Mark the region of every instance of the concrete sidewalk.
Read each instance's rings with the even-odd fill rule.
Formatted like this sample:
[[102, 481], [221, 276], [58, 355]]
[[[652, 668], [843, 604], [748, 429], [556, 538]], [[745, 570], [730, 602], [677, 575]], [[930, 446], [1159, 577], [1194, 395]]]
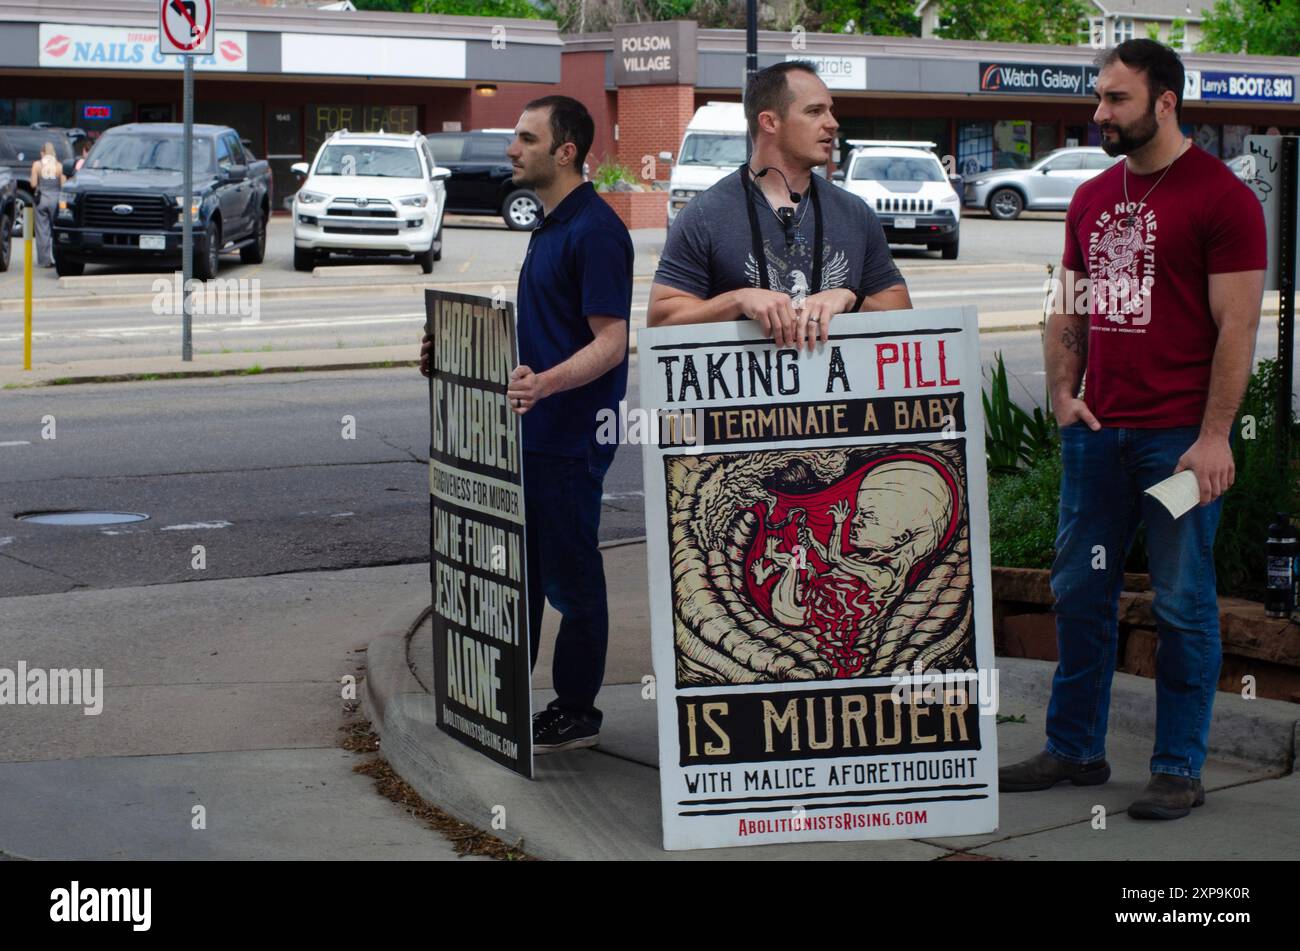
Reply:
[[[536, 758], [537, 780], [529, 782], [494, 764], [441, 733], [434, 724], [431, 629], [426, 619], [407, 637], [389, 635], [370, 642], [366, 705], [390, 763], [426, 798], [468, 823], [487, 829], [496, 807], [504, 807], [508, 829], [498, 833], [536, 856], [553, 859], [873, 859], [928, 860], [953, 856], [998, 859], [1294, 859], [1300, 835], [1300, 774], [1293, 773], [1300, 706], [1218, 693], [1209, 759], [1204, 774], [1208, 803], [1177, 822], [1136, 822], [1123, 812], [1147, 783], [1154, 719], [1154, 682], [1118, 673], [1113, 692], [1108, 750], [1113, 779], [1101, 788], [1062, 786], [1045, 792], [1000, 796], [1001, 821], [997, 832], [980, 836], [859, 843], [798, 844], [670, 853], [661, 850], [655, 703], [642, 699], [642, 677], [651, 673], [645, 551], [640, 543], [605, 548], [605, 569], [615, 610], [604, 690], [598, 702], [605, 714], [600, 747]], [[1001, 715], [1026, 719], [998, 725], [999, 759], [1009, 763], [1042, 749], [1044, 716], [1054, 664], [1000, 657]], [[548, 609], [535, 684], [535, 709], [551, 698], [549, 670], [557, 617]], [[1105, 810], [1106, 829], [1093, 828], [1095, 807]]]
[[[340, 728], [354, 719], [345, 712], [341, 678], [364, 676], [367, 642], [376, 637], [401, 640], [412, 618], [429, 600], [428, 565], [295, 574], [9, 598], [0, 601], [0, 668], [103, 668], [103, 712], [87, 716], [80, 706], [4, 706], [0, 715], [0, 858], [83, 860], [132, 859], [455, 859], [450, 842], [374, 791], [371, 780], [351, 770], [366, 759], [340, 748]], [[199, 814], [207, 828], [193, 828]]]

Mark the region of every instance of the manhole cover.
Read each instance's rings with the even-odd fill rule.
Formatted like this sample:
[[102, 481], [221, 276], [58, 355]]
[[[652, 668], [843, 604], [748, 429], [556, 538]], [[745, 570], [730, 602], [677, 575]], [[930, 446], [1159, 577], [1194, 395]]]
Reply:
[[18, 515], [19, 520], [40, 524], [53, 525], [76, 526], [117, 524], [147, 520], [149, 516], [137, 513], [93, 511], [60, 511], [56, 512], [37, 512]]

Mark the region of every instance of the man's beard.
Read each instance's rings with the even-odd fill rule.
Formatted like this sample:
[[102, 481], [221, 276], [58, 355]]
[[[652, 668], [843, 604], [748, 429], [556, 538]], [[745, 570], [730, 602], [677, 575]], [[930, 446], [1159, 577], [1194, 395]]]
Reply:
[[1116, 131], [1116, 136], [1113, 142], [1102, 136], [1101, 146], [1108, 156], [1128, 155], [1148, 144], [1158, 133], [1158, 124], [1155, 114], [1153, 101], [1148, 112], [1140, 119], [1125, 128], [1111, 123], [1106, 127]]

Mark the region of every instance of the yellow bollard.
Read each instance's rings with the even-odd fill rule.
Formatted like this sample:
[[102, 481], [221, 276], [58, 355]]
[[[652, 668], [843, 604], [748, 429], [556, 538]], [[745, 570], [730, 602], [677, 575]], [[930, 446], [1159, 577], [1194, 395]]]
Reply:
[[24, 274], [25, 301], [24, 308], [24, 349], [23, 370], [31, 370], [32, 352], [32, 327], [34, 251], [33, 233], [34, 227], [34, 208], [29, 203], [24, 210], [23, 234], [25, 259]]

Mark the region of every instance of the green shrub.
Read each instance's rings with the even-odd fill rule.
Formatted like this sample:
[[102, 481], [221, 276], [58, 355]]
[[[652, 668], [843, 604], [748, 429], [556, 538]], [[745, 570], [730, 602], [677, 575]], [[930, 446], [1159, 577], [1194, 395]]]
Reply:
[[1029, 467], [1013, 474], [991, 474], [989, 478], [989, 510], [991, 559], [993, 565], [1026, 568], [1049, 568], [1053, 561], [1062, 468], [1059, 450], [1041, 454]]
[[[1219, 593], [1260, 600], [1264, 586], [1264, 542], [1276, 512], [1300, 513], [1300, 424], [1292, 412], [1289, 463], [1279, 467], [1275, 453], [1274, 394], [1278, 384], [1277, 361], [1262, 360], [1247, 385], [1233, 447], [1236, 470], [1234, 486], [1226, 493], [1214, 552]], [[988, 429], [990, 542], [993, 565], [1047, 569], [1053, 561], [1061, 475], [1059, 446], [1053, 425], [1050, 434], [1032, 434], [1034, 427], [1016, 418], [999, 402], [1007, 399], [1005, 371], [1000, 360], [992, 376], [992, 396], [985, 395]], [[1147, 571], [1144, 531], [1140, 531], [1125, 566], [1128, 571]], [[1254, 438], [1243, 438], [1243, 422], [1254, 419]], [[1029, 457], [1030, 463], [1009, 468]]]
[[[1291, 415], [1288, 463], [1279, 467], [1276, 455], [1275, 395], [1279, 380], [1277, 360], [1262, 360], [1249, 381], [1242, 405], [1233, 449], [1236, 471], [1234, 485], [1225, 495], [1215, 548], [1217, 581], [1219, 592], [1257, 599], [1262, 598], [1264, 589], [1264, 547], [1268, 527], [1277, 512], [1300, 513], [1300, 430], [1294, 410]], [[1245, 438], [1245, 425], [1251, 417], [1255, 424], [1254, 439]]]
[[628, 167], [606, 158], [597, 168], [591, 177], [591, 181], [598, 191], [604, 191], [612, 189], [618, 182], [625, 182], [631, 184], [639, 184], [635, 173]]
[[1057, 451], [1057, 425], [1053, 416], [1036, 407], [1031, 415], [1014, 402], [1010, 395], [1008, 377], [1001, 352], [997, 352], [994, 368], [989, 376], [989, 391], [982, 393], [986, 432], [986, 450], [990, 474], [1013, 474], [1025, 466], [1031, 465], [1042, 455]]

